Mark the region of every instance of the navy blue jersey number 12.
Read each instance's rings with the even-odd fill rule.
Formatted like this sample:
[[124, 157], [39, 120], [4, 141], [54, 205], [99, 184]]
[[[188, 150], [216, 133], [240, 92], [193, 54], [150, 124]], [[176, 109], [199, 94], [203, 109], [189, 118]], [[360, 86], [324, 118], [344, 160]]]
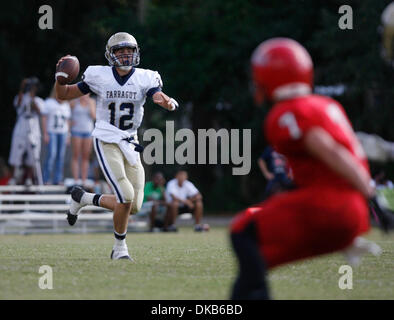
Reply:
[[[132, 120], [134, 112], [134, 107], [133, 103], [122, 103], [119, 108], [120, 111], [128, 110], [128, 114], [123, 114], [119, 119], [119, 129], [123, 130], [127, 130], [131, 128], [132, 128], [133, 125]], [[110, 111], [110, 124], [116, 126], [115, 123], [115, 116], [116, 106], [114, 102], [108, 105], [108, 107]]]

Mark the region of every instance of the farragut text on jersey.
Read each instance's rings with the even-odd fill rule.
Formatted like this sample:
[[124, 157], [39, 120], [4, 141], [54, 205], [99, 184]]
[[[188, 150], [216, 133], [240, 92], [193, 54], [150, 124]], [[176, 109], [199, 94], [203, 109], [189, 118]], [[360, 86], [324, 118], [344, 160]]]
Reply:
[[112, 98], [119, 98], [132, 99], [136, 99], [136, 96], [137, 92], [130, 91], [116, 90], [110, 90], [106, 91], [106, 97], [107, 99]]

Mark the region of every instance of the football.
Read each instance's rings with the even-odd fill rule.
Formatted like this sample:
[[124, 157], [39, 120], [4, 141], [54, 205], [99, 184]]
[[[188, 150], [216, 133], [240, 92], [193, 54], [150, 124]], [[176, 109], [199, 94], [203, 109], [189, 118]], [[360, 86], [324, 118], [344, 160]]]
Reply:
[[58, 82], [62, 85], [69, 84], [73, 82], [77, 77], [79, 73], [80, 67], [79, 61], [77, 57], [75, 56], [68, 56], [57, 66], [56, 71], [55, 77]]

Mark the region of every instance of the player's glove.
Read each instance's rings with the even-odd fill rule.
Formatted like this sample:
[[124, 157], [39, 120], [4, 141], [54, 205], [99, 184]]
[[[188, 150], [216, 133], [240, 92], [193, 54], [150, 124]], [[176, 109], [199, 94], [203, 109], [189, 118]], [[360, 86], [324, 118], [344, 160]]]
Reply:
[[376, 196], [369, 199], [369, 205], [370, 211], [372, 215], [378, 223], [380, 228], [386, 233], [394, 229], [394, 212], [386, 208], [384, 208], [378, 203]]
[[172, 107], [170, 110], [173, 111], [177, 109], [178, 109], [179, 105], [177, 101], [174, 99], [172, 98], [171, 97], [169, 102]]

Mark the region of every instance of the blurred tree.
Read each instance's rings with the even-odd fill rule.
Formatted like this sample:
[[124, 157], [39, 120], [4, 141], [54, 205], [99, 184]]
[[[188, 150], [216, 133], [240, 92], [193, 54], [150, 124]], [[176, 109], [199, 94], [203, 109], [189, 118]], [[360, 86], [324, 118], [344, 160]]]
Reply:
[[[316, 84], [321, 85], [345, 84], [347, 91], [337, 99], [343, 103], [357, 130], [376, 133], [388, 140], [394, 140], [394, 127], [391, 123], [394, 118], [393, 98], [394, 70], [385, 65], [380, 56], [380, 39], [378, 31], [381, 12], [390, 1], [346, 1], [353, 9], [353, 30], [341, 30], [338, 26], [339, 8], [344, 2], [337, 0], [292, 0], [284, 2], [275, 1], [241, 0], [185, 0], [181, 1], [159, 0], [89, 0], [76, 2], [63, 0], [51, 2], [54, 14], [54, 30], [42, 30], [38, 28], [38, 7], [48, 1], [28, 1], [14, 0], [0, 10], [0, 54], [2, 74], [0, 96], [4, 110], [0, 128], [3, 139], [0, 149], [2, 157], [8, 157], [10, 139], [15, 117], [11, 103], [23, 77], [37, 75], [44, 84], [41, 96], [47, 96], [53, 84], [54, 69], [57, 59], [68, 53], [79, 57], [82, 72], [90, 64], [107, 64], [103, 54], [108, 37], [116, 31], [127, 31], [135, 36], [141, 48], [141, 67], [160, 71], [166, 91], [182, 104], [178, 112], [171, 113], [147, 103], [142, 131], [153, 126], [165, 132], [165, 121], [176, 119], [176, 129], [189, 126], [195, 133], [202, 128], [252, 129], [252, 168], [249, 175], [240, 177], [231, 175], [232, 165], [189, 165], [190, 176], [205, 196], [206, 207], [213, 210], [236, 210], [260, 199], [264, 181], [255, 163], [265, 143], [261, 128], [267, 108], [253, 108], [249, 77], [249, 61], [252, 51], [261, 41], [273, 37], [290, 37], [300, 42], [310, 51], [316, 67]], [[160, 169], [171, 179], [177, 165], [155, 165], [147, 168], [147, 178], [150, 179], [150, 171]]]

